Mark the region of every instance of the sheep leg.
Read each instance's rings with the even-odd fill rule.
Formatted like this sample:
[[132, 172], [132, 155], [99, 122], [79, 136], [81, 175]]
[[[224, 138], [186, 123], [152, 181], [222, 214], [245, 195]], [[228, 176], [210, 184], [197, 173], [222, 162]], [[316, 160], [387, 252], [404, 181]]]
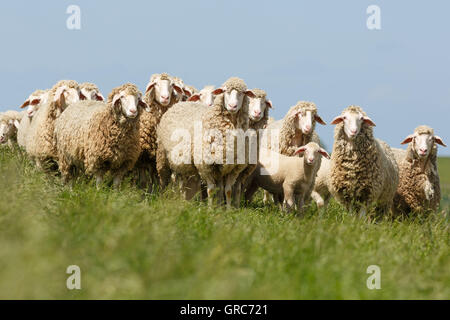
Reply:
[[226, 177], [225, 182], [225, 189], [226, 205], [228, 209], [231, 208], [232, 204], [232, 200], [233, 200], [232, 196], [233, 186], [234, 188], [236, 184], [236, 180], [239, 174], [239, 172], [233, 174], [231, 174]]
[[295, 197], [293, 188], [292, 188], [289, 186], [283, 186], [284, 200], [284, 207], [285, 211], [290, 211], [294, 208], [295, 204]]
[[99, 173], [95, 175], [96, 179], [96, 188], [99, 189], [101, 188], [103, 182], [103, 178], [104, 178], [102, 173]]
[[200, 181], [199, 177], [195, 176], [191, 177], [189, 177], [184, 185], [183, 191], [185, 199], [186, 200], [190, 200], [193, 198], [200, 188]]
[[324, 199], [321, 196], [318, 192], [312, 190], [311, 197], [315, 202], [319, 210], [324, 207], [325, 203]]

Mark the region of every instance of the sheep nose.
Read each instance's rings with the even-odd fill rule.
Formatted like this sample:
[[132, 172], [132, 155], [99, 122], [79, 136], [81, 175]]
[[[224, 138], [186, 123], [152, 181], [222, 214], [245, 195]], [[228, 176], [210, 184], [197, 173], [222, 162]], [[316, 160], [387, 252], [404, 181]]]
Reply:
[[310, 125], [306, 125], [305, 128], [308, 132], [311, 128], [311, 126]]
[[261, 115], [261, 112], [259, 111], [255, 111], [254, 114], [257, 118], [258, 117]]
[[237, 105], [235, 103], [234, 105], [228, 104], [229, 108], [232, 109], [236, 109]]
[[425, 148], [420, 148], [419, 151], [423, 154], [425, 154], [427, 151], [427, 149]]
[[353, 134], [356, 134], [357, 130], [356, 129], [352, 129], [349, 131]]

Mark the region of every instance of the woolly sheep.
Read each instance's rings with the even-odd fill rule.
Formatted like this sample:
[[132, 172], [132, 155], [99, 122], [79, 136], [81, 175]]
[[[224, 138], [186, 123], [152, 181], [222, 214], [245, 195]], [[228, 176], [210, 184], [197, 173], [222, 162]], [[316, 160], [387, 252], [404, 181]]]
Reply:
[[25, 144], [26, 151], [32, 160], [34, 160], [39, 168], [46, 168], [48, 163], [53, 168], [57, 156], [56, 147], [53, 140], [54, 136], [54, 125], [55, 121], [67, 107], [69, 105], [78, 102], [80, 98], [80, 90], [77, 82], [72, 80], [61, 80], [51, 88], [48, 102], [40, 107], [34, 116], [26, 135]]
[[9, 147], [14, 147], [17, 142], [17, 130], [19, 126], [19, 123], [24, 116], [25, 116], [25, 112], [21, 112], [10, 110], [0, 114], [0, 144], [4, 144], [7, 143]]
[[215, 88], [215, 86], [211, 85], [207, 85], [201, 90], [197, 93], [195, 93], [189, 97], [188, 101], [200, 101], [208, 106], [212, 106], [214, 102], [215, 96], [214, 92]]
[[[165, 73], [160, 74], [152, 74], [150, 81], [146, 88], [144, 100], [149, 107], [151, 111], [142, 113], [140, 120], [139, 134], [140, 134], [139, 144], [141, 151], [138, 161], [136, 163], [136, 170], [139, 177], [139, 184], [143, 187], [148, 187], [151, 192], [152, 185], [158, 182], [156, 167], [156, 156], [157, 144], [156, 129], [164, 113], [177, 102], [177, 98], [174, 93], [183, 94], [182, 89], [174, 82], [172, 77]], [[147, 174], [151, 175], [149, 182]]]
[[99, 89], [95, 84], [87, 82], [86, 82], [79, 85], [81, 94], [81, 100], [85, 100], [104, 101], [105, 99]]
[[26, 139], [26, 135], [31, 124], [32, 119], [35, 113], [36, 113], [40, 106], [47, 103], [49, 98], [50, 90], [37, 90], [32, 93], [25, 101], [20, 108], [28, 107], [26, 111], [27, 115], [26, 117], [22, 117], [22, 119], [17, 130], [17, 141], [19, 146], [25, 148]]
[[441, 196], [439, 176], [437, 168], [437, 144], [446, 146], [442, 139], [434, 134], [434, 129], [423, 125], [416, 128], [412, 134], [405, 138], [402, 144], [408, 144], [407, 150], [397, 149], [393, 149], [394, 154], [399, 167], [399, 184], [394, 199], [393, 211], [397, 214], [407, 214], [411, 212], [430, 211], [428, 210], [436, 211], [439, 205]]
[[251, 188], [246, 190], [246, 198], [250, 199], [259, 186], [268, 191], [278, 199], [283, 199], [283, 207], [287, 210], [292, 210], [297, 202], [298, 211], [302, 211], [305, 202], [309, 197], [312, 191], [315, 181], [317, 172], [321, 165], [322, 157], [330, 158], [329, 154], [315, 142], [311, 142], [297, 149], [294, 155], [301, 155], [304, 157], [292, 156], [286, 156], [269, 149], [261, 148], [258, 166], [251, 176]]
[[105, 174], [109, 171], [114, 179], [114, 186], [119, 187], [124, 174], [133, 168], [140, 152], [139, 145], [139, 116], [141, 107], [149, 108], [142, 99], [142, 94], [135, 85], [128, 83], [113, 89], [109, 95], [107, 103], [96, 101], [81, 101], [68, 107], [57, 120], [55, 126], [55, 142], [58, 154], [58, 163], [64, 182], [68, 182], [74, 178], [74, 171], [84, 170], [88, 175], [96, 177], [97, 188], [102, 182]]
[[390, 148], [386, 143], [373, 137], [373, 128], [375, 124], [359, 106], [352, 105], [344, 109], [342, 113], [333, 120], [332, 124], [336, 125], [334, 139], [333, 151], [331, 157], [331, 166], [330, 183], [332, 196], [350, 211], [360, 212], [361, 217], [365, 215], [369, 206], [374, 204], [378, 213], [388, 212], [392, 205], [394, 195], [399, 181], [397, 164]]

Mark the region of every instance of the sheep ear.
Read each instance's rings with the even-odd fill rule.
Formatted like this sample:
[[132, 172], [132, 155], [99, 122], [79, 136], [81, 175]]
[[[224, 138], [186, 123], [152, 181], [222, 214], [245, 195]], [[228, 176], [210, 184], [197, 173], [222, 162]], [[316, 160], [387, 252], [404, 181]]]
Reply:
[[369, 117], [365, 116], [363, 118], [364, 123], [368, 124], [370, 126], [376, 126], [376, 125]]
[[113, 107], [116, 107], [117, 102], [120, 101], [120, 100], [122, 96], [121, 92], [120, 94], [117, 94], [113, 97], [112, 104]]
[[190, 96], [188, 100], [186, 101], [192, 101], [194, 102], [200, 100], [200, 94], [195, 94], [191, 96]]
[[322, 125], [326, 125], [326, 122], [324, 121], [323, 120], [320, 116], [316, 114], [314, 117], [316, 121], [317, 122]]
[[34, 99], [29, 103], [32, 105], [36, 105], [40, 103], [41, 99]]
[[266, 103], [268, 107], [273, 109], [273, 106], [271, 100], [266, 100]]
[[188, 97], [191, 97], [192, 96], [191, 92], [190, 92], [187, 90], [183, 88], [182, 91], [182, 93]]
[[294, 153], [295, 154], [299, 154], [304, 152], [305, 150], [306, 152], [306, 146], [301, 146], [303, 147], [299, 147]]
[[212, 90], [212, 94], [216, 95], [221, 94], [225, 91], [224, 88], [219, 88], [215, 89], [213, 92]]
[[18, 119], [14, 120], [14, 126], [18, 129], [20, 124], [18, 120], [16, 120]]
[[342, 122], [343, 121], [343, 117], [342, 116], [338, 116], [332, 120], [331, 124], [334, 125], [335, 125]]
[[442, 138], [441, 138], [438, 136], [434, 136], [434, 138], [435, 142], [445, 147], [446, 147], [446, 145], [443, 141]]
[[410, 135], [406, 137], [401, 143], [402, 145], [410, 143], [413, 139], [414, 137], [414, 135]]
[[96, 93], [96, 100], [99, 101], [105, 101], [105, 100], [102, 94], [100, 93]]
[[30, 102], [28, 98], [20, 107], [20, 108], [24, 108], [30, 104]]
[[157, 82], [152, 82], [147, 85], [145, 93], [150, 92], [148, 91], [152, 90], [156, 83]]
[[79, 96], [80, 100], [87, 100], [87, 98], [80, 90]]
[[327, 151], [322, 148], [320, 148], [319, 151], [320, 154], [324, 157], [328, 159], [330, 159], [330, 156]]
[[151, 111], [150, 108], [147, 103], [146, 103], [141, 99], [139, 99], [138, 105], [142, 107], [146, 112], [150, 112]]
[[181, 94], [183, 94], [183, 89], [177, 85], [176, 84], [172, 84], [172, 86], [176, 91], [177, 92]]
[[54, 102], [60, 101], [63, 96], [64, 90], [65, 92], [65, 87], [59, 87], [56, 91], [54, 96], [53, 99]]
[[254, 98], [256, 95], [250, 90], [246, 90], [244, 93], [245, 95], [251, 98]]

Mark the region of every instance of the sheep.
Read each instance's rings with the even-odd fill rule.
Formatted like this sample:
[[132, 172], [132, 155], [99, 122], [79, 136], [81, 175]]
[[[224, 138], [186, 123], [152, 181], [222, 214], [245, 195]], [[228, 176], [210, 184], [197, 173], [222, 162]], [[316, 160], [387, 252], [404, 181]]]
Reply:
[[14, 148], [17, 143], [17, 130], [19, 127], [21, 119], [25, 116], [25, 112], [21, 112], [10, 110], [0, 114], [0, 144], [4, 144], [7, 143], [10, 148]]
[[37, 90], [32, 93], [19, 108], [23, 108], [27, 107], [27, 116], [22, 117], [22, 119], [17, 130], [17, 141], [19, 146], [25, 148], [26, 139], [26, 135], [31, 124], [32, 119], [35, 113], [36, 113], [40, 106], [47, 103], [49, 98], [50, 90]]
[[[179, 95], [183, 94], [183, 90], [173, 81], [172, 77], [165, 73], [160, 74], [155, 74], [151, 76], [149, 84], [147, 86], [144, 98], [144, 101], [149, 107], [151, 111], [143, 113], [140, 117], [139, 135], [140, 134], [139, 144], [141, 151], [138, 161], [136, 163], [135, 172], [138, 176], [141, 187], [148, 187], [148, 191], [152, 192], [152, 185], [158, 182], [156, 167], [156, 154], [157, 146], [156, 129], [164, 113], [177, 102], [174, 92], [178, 92]], [[147, 174], [151, 175], [149, 182]]]
[[[231, 77], [221, 87], [213, 91], [216, 96], [213, 107], [209, 107], [202, 103], [196, 102], [181, 102], [172, 107], [162, 118], [158, 128], [158, 158], [157, 163], [162, 187], [165, 187], [170, 179], [170, 169], [179, 175], [184, 185], [188, 185], [191, 190], [186, 198], [193, 196], [196, 192], [200, 184], [200, 178], [207, 183], [208, 202], [211, 207], [216, 197], [221, 202], [222, 191], [225, 184], [225, 191], [227, 207], [231, 206], [231, 190], [239, 173], [248, 165], [236, 163], [237, 150], [230, 150], [230, 140], [227, 146], [225, 135], [237, 129], [247, 130], [249, 122], [248, 113], [248, 103], [247, 96], [254, 97], [253, 91], [248, 90], [245, 82], [239, 78]], [[177, 129], [186, 131], [194, 140], [194, 147], [189, 148], [188, 153], [176, 149], [177, 145], [171, 140], [173, 134]], [[199, 140], [193, 135], [195, 127], [199, 122], [202, 128]], [[229, 155], [233, 156], [232, 163], [226, 162], [225, 156]], [[200, 145], [200, 153], [196, 151], [195, 145]], [[183, 154], [174, 156], [173, 151], [178, 151]], [[213, 132], [217, 133], [214, 138], [209, 134]], [[180, 157], [188, 157], [181, 161]], [[185, 147], [192, 145], [185, 143]], [[224, 158], [218, 158], [220, 154]], [[204, 155], [209, 152], [209, 156]]]
[[393, 211], [396, 215], [401, 214], [424, 212], [437, 210], [439, 205], [441, 196], [439, 176], [437, 168], [437, 144], [446, 146], [442, 139], [434, 134], [434, 129], [423, 125], [416, 128], [412, 134], [405, 138], [402, 144], [408, 144], [407, 150], [397, 149], [393, 149], [394, 154], [399, 167], [399, 184], [394, 197]]
[[[260, 187], [268, 191], [274, 195], [276, 199], [283, 199], [283, 206], [284, 210], [289, 211], [293, 209], [296, 203], [299, 212], [303, 211], [304, 203], [309, 198], [315, 183], [316, 175], [321, 165], [322, 156], [328, 159], [330, 158], [329, 154], [315, 142], [309, 142], [309, 143], [297, 149], [293, 156], [286, 156], [269, 149], [261, 148], [258, 166], [253, 172], [250, 178], [252, 181], [251, 188], [247, 189], [245, 195], [246, 199], [250, 199], [255, 191]], [[301, 155], [302, 157], [294, 156]]]
[[212, 106], [214, 102], [215, 96], [214, 92], [215, 88], [215, 86], [211, 85], [206, 85], [208, 86], [204, 86], [204, 88], [197, 93], [195, 93], [188, 98], [188, 101], [200, 101], [208, 106]]
[[139, 115], [142, 114], [141, 107], [148, 109], [148, 105], [142, 100], [142, 94], [134, 84], [127, 83], [112, 90], [108, 97], [107, 103], [98, 101], [81, 101], [68, 107], [56, 121], [55, 126], [55, 144], [57, 145], [58, 163], [64, 183], [71, 181], [75, 178], [75, 172], [82, 170], [88, 175], [96, 177], [96, 184], [99, 189], [103, 181], [105, 174], [109, 171], [113, 177], [114, 187], [118, 188], [125, 173], [132, 169], [140, 155], [139, 140]]
[[99, 89], [95, 84], [87, 82], [86, 82], [79, 85], [81, 94], [81, 100], [88, 100], [103, 101], [105, 100]]
[[[267, 95], [265, 91], [260, 89], [251, 89], [255, 97], [249, 99], [249, 129], [255, 130], [256, 143], [257, 149], [255, 151], [253, 148], [247, 149], [249, 154], [251, 150], [258, 155], [259, 151], [259, 131], [265, 128], [269, 119], [269, 109], [273, 107], [271, 101], [266, 98]], [[236, 181], [233, 191], [233, 199], [235, 207], [239, 207], [241, 196], [241, 190], [247, 186], [247, 179], [256, 168], [257, 164], [255, 162], [254, 164], [250, 164], [241, 172]], [[246, 162], [250, 162], [248, 158]]]
[[47, 169], [48, 163], [52, 169], [56, 163], [57, 154], [53, 139], [54, 131], [54, 125], [55, 121], [67, 107], [69, 105], [78, 102], [80, 98], [80, 91], [78, 83], [73, 80], [61, 80], [51, 88], [49, 95], [49, 101], [45, 104], [41, 106], [34, 116], [26, 135], [25, 144], [25, 149], [31, 160], [35, 161], [38, 168]]
[[351, 105], [332, 121], [332, 125], [336, 125], [334, 137], [334, 143], [331, 157], [330, 186], [333, 197], [349, 211], [354, 211], [365, 217], [368, 207], [374, 203], [377, 213], [385, 213], [389, 211], [392, 205], [394, 196], [399, 180], [398, 167], [390, 147], [384, 142], [373, 137], [373, 129], [375, 124], [359, 106]]
[[[266, 133], [268, 137], [267, 141], [270, 142], [270, 134], [272, 130], [279, 130], [279, 150], [274, 150], [284, 155], [292, 156], [299, 147], [312, 141], [320, 144], [320, 140], [315, 131], [315, 126], [316, 122], [323, 125], [327, 125], [318, 114], [316, 105], [312, 102], [300, 101], [294, 106], [293, 105], [282, 120], [271, 122], [267, 127]], [[269, 148], [271, 148], [271, 143], [269, 143]]]

